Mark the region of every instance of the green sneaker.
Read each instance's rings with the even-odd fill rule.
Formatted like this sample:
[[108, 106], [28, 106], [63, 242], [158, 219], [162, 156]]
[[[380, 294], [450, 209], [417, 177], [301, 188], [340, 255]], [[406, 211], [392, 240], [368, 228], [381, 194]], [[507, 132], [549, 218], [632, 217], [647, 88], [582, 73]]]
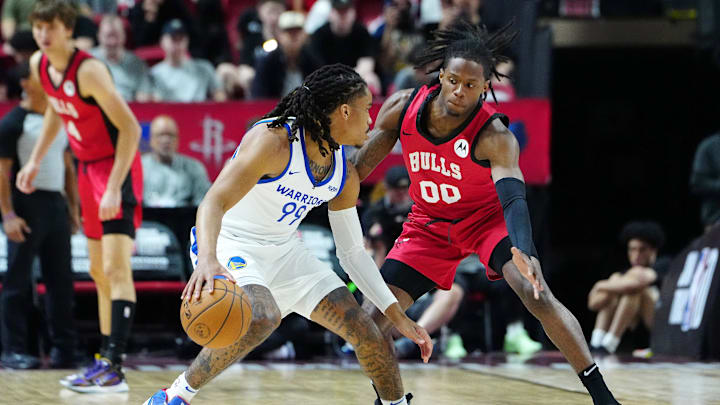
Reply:
[[447, 344], [445, 349], [444, 354], [447, 358], [455, 360], [461, 359], [467, 355], [467, 352], [463, 345], [462, 337], [458, 334], [451, 334], [447, 340]]
[[519, 329], [515, 329], [506, 333], [504, 343], [504, 351], [509, 353], [532, 354], [542, 349], [542, 344], [531, 339], [523, 327]]

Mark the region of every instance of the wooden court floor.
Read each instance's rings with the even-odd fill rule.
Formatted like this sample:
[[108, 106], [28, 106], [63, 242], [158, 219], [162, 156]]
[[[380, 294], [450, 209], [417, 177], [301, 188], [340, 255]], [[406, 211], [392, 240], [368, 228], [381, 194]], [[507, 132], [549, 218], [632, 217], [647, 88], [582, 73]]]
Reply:
[[[402, 364], [402, 373], [406, 389], [416, 396], [411, 405], [489, 404], [507, 405], [550, 404], [593, 404], [577, 378], [565, 363], [551, 363], [545, 366], [511, 362], [489, 366], [475, 361], [456, 364]], [[193, 405], [229, 404], [298, 405], [328, 404], [373, 405], [374, 395], [367, 379], [353, 362], [342, 365], [327, 363], [298, 364], [292, 363], [250, 363], [235, 365], [202, 389], [193, 401]], [[649, 405], [653, 404], [696, 405], [720, 404], [720, 364], [696, 363], [629, 363], [600, 363], [606, 380], [622, 405]], [[140, 405], [157, 389], [166, 386], [184, 369], [184, 365], [138, 365], [126, 371], [131, 392], [120, 394], [90, 395], [77, 394], [61, 388], [57, 381], [68, 373], [64, 371], [16, 371], [0, 370], [0, 404], [133, 404]]]

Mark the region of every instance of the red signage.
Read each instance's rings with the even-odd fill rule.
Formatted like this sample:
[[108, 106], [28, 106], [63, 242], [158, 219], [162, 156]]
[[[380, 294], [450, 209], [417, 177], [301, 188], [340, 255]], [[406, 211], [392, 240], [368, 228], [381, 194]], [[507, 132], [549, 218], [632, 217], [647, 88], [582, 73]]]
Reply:
[[[143, 141], [140, 148], [144, 151], [148, 151], [149, 124], [154, 117], [163, 114], [173, 117], [177, 122], [180, 129], [180, 141], [179, 152], [197, 158], [205, 164], [210, 178], [214, 179], [237, 146], [249, 126], [274, 107], [276, 101], [263, 101], [241, 102], [180, 104], [172, 103], [131, 103], [131, 108], [143, 127]], [[550, 183], [550, 105], [548, 100], [540, 99], [529, 99], [500, 104], [497, 108], [510, 117], [511, 123], [510, 128], [517, 137], [521, 146], [520, 166], [528, 184], [543, 185]], [[398, 147], [379, 166], [366, 181], [372, 183], [381, 180], [386, 169], [393, 165], [403, 164], [399, 149]], [[13, 104], [0, 104], [0, 115], [4, 115], [12, 108]], [[371, 110], [371, 115], [375, 117], [381, 105], [376, 103]]]

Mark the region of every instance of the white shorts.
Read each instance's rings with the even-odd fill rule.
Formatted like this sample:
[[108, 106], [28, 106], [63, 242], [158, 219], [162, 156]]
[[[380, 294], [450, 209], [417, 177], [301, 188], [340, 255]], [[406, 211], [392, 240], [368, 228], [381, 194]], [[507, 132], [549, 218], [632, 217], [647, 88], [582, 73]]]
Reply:
[[[242, 239], [235, 237], [230, 237], [222, 231], [217, 240], [217, 257], [220, 264], [225, 265], [235, 279], [238, 286], [253, 284], [261, 285], [269, 289], [278, 306], [283, 318], [293, 312], [310, 320], [310, 315], [322, 299], [337, 288], [346, 286], [328, 264], [322, 262], [308, 250], [297, 235], [283, 244], [271, 244], [250, 239]], [[197, 246], [195, 238], [195, 228], [191, 233], [191, 244], [190, 255], [194, 268], [197, 261]]]

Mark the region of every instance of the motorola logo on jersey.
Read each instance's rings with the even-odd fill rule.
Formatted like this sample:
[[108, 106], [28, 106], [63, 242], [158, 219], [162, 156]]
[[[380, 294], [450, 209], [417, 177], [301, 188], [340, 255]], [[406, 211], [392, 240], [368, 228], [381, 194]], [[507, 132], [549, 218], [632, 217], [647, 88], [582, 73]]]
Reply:
[[454, 178], [458, 180], [462, 180], [462, 177], [459, 164], [453, 163], [447, 163], [445, 157], [438, 157], [434, 152], [413, 152], [408, 154], [410, 165], [410, 170], [413, 172], [418, 172], [421, 170], [429, 170], [443, 174], [445, 176]]
[[465, 158], [468, 156], [469, 152], [469, 145], [467, 140], [465, 139], [460, 139], [455, 142], [454, 147], [455, 148], [453, 148], [456, 154], [461, 158]]
[[72, 81], [68, 80], [63, 83], [63, 90], [65, 94], [69, 97], [73, 97], [75, 95], [76, 91], [75, 92], [75, 87]]
[[243, 268], [247, 266], [247, 264], [246, 260], [241, 257], [237, 256], [230, 258], [227, 265], [227, 268], [231, 270], [238, 270]]

